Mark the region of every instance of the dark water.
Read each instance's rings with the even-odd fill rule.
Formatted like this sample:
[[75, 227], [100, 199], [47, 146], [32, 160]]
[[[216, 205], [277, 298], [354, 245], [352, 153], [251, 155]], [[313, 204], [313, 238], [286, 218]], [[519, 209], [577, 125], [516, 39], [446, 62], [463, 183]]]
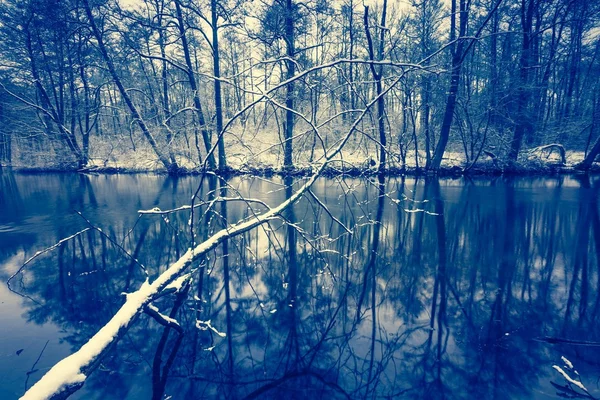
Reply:
[[[596, 178], [557, 177], [436, 180], [392, 179], [381, 185], [375, 180], [351, 179], [319, 180], [313, 191], [331, 214], [309, 196], [284, 215], [298, 230], [276, 221], [229, 241], [226, 258], [222, 246], [192, 270], [193, 282], [186, 298], [168, 294], [154, 303], [164, 315], [172, 313], [182, 327], [183, 337], [143, 314], [98, 367], [74, 398], [98, 399], [151, 398], [195, 399], [202, 398], [303, 398], [544, 399], [576, 394], [552, 365], [564, 366], [561, 355], [572, 361], [591, 396], [600, 397], [600, 346], [588, 342], [600, 342], [600, 247], [599, 184]], [[137, 290], [145, 275], [133, 258], [145, 266], [152, 280], [190, 246], [189, 212], [138, 218], [138, 209], [172, 208], [189, 203], [200, 179], [153, 176], [10, 175], [0, 174], [0, 278], [5, 282], [31, 255], [89, 226], [76, 210], [107, 236], [91, 229], [32, 261], [10, 284], [20, 295], [11, 293], [4, 282], [0, 287], [0, 399], [17, 398], [57, 361], [77, 349], [103, 325], [123, 302], [122, 293]], [[219, 204], [198, 209], [193, 219], [197, 241], [223, 226], [223, 214], [232, 223], [252, 214], [248, 203], [230, 202], [225, 209]], [[238, 193], [276, 205], [290, 195], [280, 179], [234, 178], [224, 195], [232, 197]], [[204, 184], [199, 196], [208, 200], [220, 185], [212, 180]], [[216, 331], [196, 329], [196, 320], [209, 321]]]

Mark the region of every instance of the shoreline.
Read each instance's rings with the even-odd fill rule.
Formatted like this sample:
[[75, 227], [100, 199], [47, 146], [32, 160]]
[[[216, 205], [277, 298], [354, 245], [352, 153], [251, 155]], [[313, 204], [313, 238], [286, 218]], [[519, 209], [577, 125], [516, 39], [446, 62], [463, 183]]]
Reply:
[[[458, 166], [442, 166], [438, 171], [430, 171], [423, 168], [405, 167], [407, 168], [391, 167], [384, 169], [383, 175], [392, 177], [401, 176], [427, 177], [434, 176], [444, 177], [479, 176], [546, 176], [569, 175], [600, 175], [600, 165], [596, 164], [587, 170], [578, 169], [575, 165], [550, 164], [530, 166], [517, 164], [503, 168], [486, 164], [476, 165], [466, 170]], [[92, 167], [79, 169], [71, 167], [24, 167], [0, 166], [0, 172], [9, 171], [13, 173], [22, 174], [70, 173], [108, 175], [123, 174], [150, 174], [180, 176], [189, 176], [200, 175], [203, 171], [199, 169], [180, 168], [174, 173], [169, 173], [164, 169], [144, 169], [120, 167]], [[283, 176], [302, 177], [312, 175], [312, 168], [304, 167], [289, 169], [277, 168], [270, 166], [251, 168], [235, 168], [229, 167], [225, 170], [207, 170], [220, 177], [247, 176], [258, 176], [262, 177]], [[379, 172], [374, 168], [369, 168], [352, 165], [337, 167], [329, 167], [321, 174], [326, 177], [347, 176], [351, 177], [372, 176], [377, 176]]]

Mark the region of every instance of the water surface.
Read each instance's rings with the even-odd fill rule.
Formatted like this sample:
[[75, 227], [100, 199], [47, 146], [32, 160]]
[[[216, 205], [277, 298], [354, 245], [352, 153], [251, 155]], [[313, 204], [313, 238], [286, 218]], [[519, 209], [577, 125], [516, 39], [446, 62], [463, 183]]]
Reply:
[[[434, 179], [392, 178], [383, 183], [373, 179], [322, 179], [312, 188], [318, 201], [308, 195], [284, 216], [289, 225], [277, 220], [229, 241], [191, 270], [192, 282], [186, 297], [169, 294], [153, 303], [164, 313], [178, 319], [184, 335], [166, 329], [146, 314], [141, 316], [73, 398], [99, 399], [178, 398], [436, 398], [459, 399], [482, 398], [546, 399], [572, 393], [553, 365], [564, 366], [563, 356], [573, 362], [589, 392], [598, 398], [600, 323], [600, 232], [598, 179], [583, 177], [528, 178]], [[173, 178], [153, 175], [93, 176], [70, 174], [22, 175], [0, 173], [0, 278], [5, 282], [31, 255], [93, 225], [103, 231], [90, 229], [30, 262], [11, 282], [12, 294], [4, 282], [0, 287], [0, 398], [17, 398], [57, 361], [82, 346], [114, 313], [123, 302], [123, 294], [137, 289], [148, 273], [152, 280], [191, 245], [192, 229], [197, 242], [224, 226], [225, 218], [232, 223], [266, 209], [257, 203], [212, 203], [196, 209], [190, 230], [190, 212], [139, 216], [137, 210], [158, 207], [164, 210], [188, 204], [199, 183], [199, 177]], [[230, 198], [241, 194], [276, 206], [292, 193], [283, 180], [239, 177], [226, 182], [204, 181], [198, 197], [210, 201], [217, 193]]]

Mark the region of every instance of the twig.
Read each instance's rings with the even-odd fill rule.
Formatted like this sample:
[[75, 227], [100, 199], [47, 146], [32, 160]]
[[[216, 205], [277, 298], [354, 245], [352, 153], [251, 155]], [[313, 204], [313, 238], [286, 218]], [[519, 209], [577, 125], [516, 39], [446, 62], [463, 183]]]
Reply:
[[32, 261], [38, 257], [57, 248], [64, 243], [90, 230], [90, 228], [86, 228], [72, 235], [62, 239], [55, 244], [43, 250], [37, 252], [32, 256], [28, 259], [25, 262], [15, 273], [8, 278], [7, 282], [7, 286], [10, 291], [24, 297], [29, 297], [17, 292], [12, 289], [10, 283], [13, 278], [22, 272], [25, 267]]
[[114, 245], [118, 248], [135, 263], [140, 266], [140, 267], [147, 277], [147, 272], [146, 267], [142, 264], [122, 246], [113, 239], [102, 230], [102, 229], [95, 226], [86, 218], [82, 214], [81, 212], [77, 211], [76, 212], [86, 223], [90, 225], [90, 229], [94, 230], [98, 232], [107, 239]]
[[547, 337], [538, 337], [533, 339], [536, 341], [544, 342], [552, 344], [564, 344], [580, 346], [600, 347], [600, 342], [585, 341], [565, 339], [563, 338], [551, 337], [545, 336]]
[[314, 194], [312, 190], [307, 191], [313, 198], [324, 210], [332, 219], [334, 221], [340, 225], [345, 231], [351, 235], [353, 234], [352, 230], [351, 230], [330, 212], [326, 205], [322, 203], [320, 199]]
[[25, 387], [25, 391], [29, 390], [28, 389], [28, 381], [30, 376], [36, 371], [35, 368], [37, 364], [40, 360], [49, 342], [49, 340], [47, 340], [45, 344], [31, 368], [26, 374]]

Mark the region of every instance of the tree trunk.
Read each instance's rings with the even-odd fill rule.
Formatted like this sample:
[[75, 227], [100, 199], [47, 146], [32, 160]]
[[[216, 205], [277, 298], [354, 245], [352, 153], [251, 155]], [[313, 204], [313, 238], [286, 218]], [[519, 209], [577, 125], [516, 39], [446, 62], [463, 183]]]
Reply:
[[[353, 17], [354, 11], [354, 4], [352, 0], [350, 0], [349, 9], [349, 46], [349, 58], [352, 59], [354, 58], [354, 21]], [[348, 67], [349, 69], [349, 81], [350, 107], [352, 110], [355, 109], [356, 105], [355, 93], [353, 85], [354, 83], [354, 70], [353, 65], [351, 62]]]
[[218, 166], [219, 170], [224, 171], [226, 168], [226, 157], [224, 144], [223, 129], [223, 116], [221, 90], [220, 71], [220, 55], [219, 50], [218, 25], [217, 0], [211, 0], [211, 13], [212, 35], [213, 58], [214, 76], [215, 76], [214, 83], [215, 108], [216, 118], [216, 127], [218, 146]]
[[[295, 82], [291, 82], [287, 85], [286, 98], [286, 115], [284, 135], [284, 169], [288, 170], [293, 169], [293, 162], [292, 158], [293, 148], [292, 137], [293, 139], [294, 115], [294, 100], [295, 95], [294, 90], [295, 86]], [[286, 0], [285, 7], [285, 32], [286, 54], [287, 55], [286, 64], [287, 70], [286, 79], [291, 79], [295, 74], [295, 63], [294, 59], [295, 53], [295, 46], [294, 5], [292, 0]]]
[[[451, 44], [452, 60], [451, 79], [439, 138], [429, 169], [434, 171], [439, 170], [444, 152], [448, 142], [454, 114], [460, 81], [462, 63], [464, 51], [465, 41], [460, 39], [465, 35], [468, 21], [468, 14], [466, 0], [460, 0], [459, 40], [457, 44]], [[456, 0], [452, 0], [451, 26], [450, 41], [452, 42], [455, 37], [455, 29], [456, 23], [455, 19], [456, 9]]]
[[159, 148], [154, 138], [150, 132], [147, 126], [123, 85], [118, 75], [113, 62], [109, 55], [101, 33], [96, 23], [88, 0], [83, 0], [83, 4], [93, 33], [97, 41], [99, 49], [108, 67], [110, 74], [122, 97], [129, 109], [132, 119], [136, 121], [144, 136], [147, 140], [163, 165], [170, 173], [176, 172], [178, 168], [177, 163], [171, 163]]
[[531, 88], [529, 87], [531, 63], [532, 39], [532, 28], [534, 5], [534, 0], [522, 0], [521, 5], [521, 22], [523, 34], [522, 39], [522, 48], [520, 60], [519, 77], [519, 83], [517, 103], [516, 122], [514, 133], [508, 156], [509, 161], [516, 161], [522, 145], [522, 140], [525, 134], [530, 132], [532, 128], [532, 123], [530, 115], [529, 105], [531, 94]]
[[499, 112], [498, 107], [498, 67], [497, 63], [498, 55], [498, 42], [499, 20], [499, 16], [497, 12], [493, 17], [490, 38], [490, 86], [489, 95], [490, 117], [490, 124], [495, 126], [497, 122]]
[[[181, 7], [180, 0], [175, 0], [177, 23], [185, 59], [189, 83], [193, 93], [193, 98], [194, 106], [197, 112], [199, 122], [202, 136], [207, 154], [208, 154], [211, 148], [211, 142], [210, 135], [204, 116], [196, 79], [194, 74], [194, 70], [190, 54], [190, 50], [187, 38]], [[211, 170], [215, 168], [214, 152], [207, 157], [208, 166]]]
[[166, 56], [165, 33], [162, 23], [163, 10], [157, 5], [158, 27], [158, 40], [162, 59], [161, 72], [162, 94], [162, 103], [165, 121], [166, 121], [167, 129], [166, 135], [168, 154], [171, 163], [176, 163], [176, 158], [173, 149], [173, 137], [170, 127], [170, 119], [171, 115], [170, 108], [168, 74]]
[[87, 162], [89, 158], [89, 140], [91, 128], [90, 123], [90, 91], [89, 84], [87, 78], [83, 61], [81, 58], [82, 54], [81, 48], [79, 52], [80, 76], [84, 90], [84, 115], [85, 123], [84, 127], [80, 128], [82, 137], [82, 148], [83, 156]]
[[6, 128], [6, 124], [4, 118], [4, 105], [0, 97], [0, 169], [2, 166], [2, 164], [11, 164], [11, 137], [10, 133]]
[[[385, 169], [387, 149], [386, 150], [385, 116], [385, 104], [384, 97], [381, 95], [383, 91], [382, 82], [382, 66], [376, 68], [374, 64], [370, 64], [370, 69], [375, 80], [377, 100], [377, 116], [379, 136], [379, 162], [378, 171], [381, 172]], [[384, 45], [385, 23], [387, 7], [387, 0], [384, 0], [383, 7], [380, 29], [380, 39], [377, 58], [379, 60], [383, 58]], [[370, 60], [375, 60], [375, 56], [373, 47], [373, 43], [369, 28], [368, 15], [369, 6], [365, 6], [364, 19], [365, 30], [367, 39]]]
[[[600, 153], [600, 135], [592, 148], [581, 163], [577, 165], [577, 169], [587, 170], [591, 167], [593, 162]], [[600, 128], [600, 96], [596, 96], [593, 108], [592, 117], [592, 121], [590, 129], [590, 137], [593, 137]]]

